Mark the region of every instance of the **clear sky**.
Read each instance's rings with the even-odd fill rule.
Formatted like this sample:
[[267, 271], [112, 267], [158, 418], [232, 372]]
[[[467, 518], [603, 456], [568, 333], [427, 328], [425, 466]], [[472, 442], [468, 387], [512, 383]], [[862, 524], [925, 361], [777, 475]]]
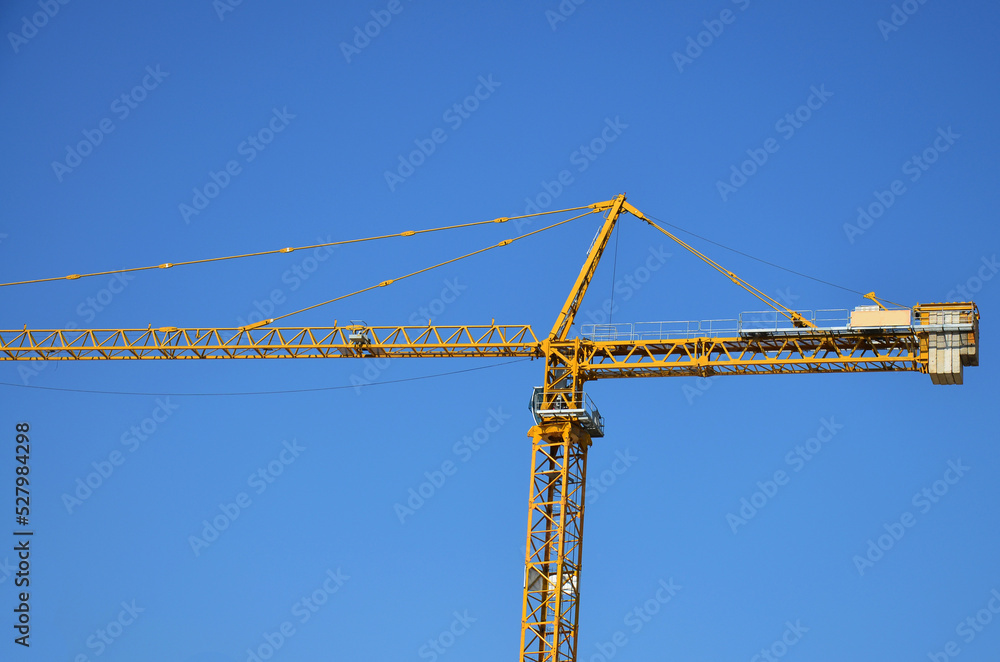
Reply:
[[[579, 659], [702, 661], [780, 659], [820, 662], [950, 659], [994, 662], [1000, 649], [1000, 546], [994, 310], [998, 301], [998, 5], [983, 0], [795, 3], [724, 0], [673, 3], [588, 1], [275, 3], [210, 0], [162, 4], [11, 0], [1, 6], [0, 282], [246, 253], [584, 205], [625, 193], [636, 208], [723, 245], [847, 289], [800, 277], [694, 238], [691, 242], [771, 295], [801, 310], [853, 308], [870, 290], [901, 304], [974, 298], [983, 312], [981, 367], [967, 369], [963, 387], [940, 387], [918, 374], [608, 381], [588, 385], [609, 426], [591, 449]], [[512, 660], [518, 650], [529, 457], [527, 400], [543, 365], [528, 361], [417, 381], [400, 381], [494, 364], [489, 360], [345, 361], [9, 363], [0, 366], [3, 520], [0, 530], [0, 659], [205, 662], [273, 660]], [[0, 289], [2, 328], [228, 327], [301, 308], [541, 227], [532, 221], [232, 262]], [[601, 221], [592, 216], [501, 249], [287, 320], [293, 324], [526, 323], [546, 335]], [[729, 319], [761, 304], [636, 219], [625, 217], [577, 321], [602, 321], [602, 305], [615, 292], [615, 321]], [[31, 648], [13, 644], [15, 423], [31, 425]], [[430, 477], [441, 484], [409, 515], [398, 510]], [[325, 389], [253, 396], [143, 395]]]

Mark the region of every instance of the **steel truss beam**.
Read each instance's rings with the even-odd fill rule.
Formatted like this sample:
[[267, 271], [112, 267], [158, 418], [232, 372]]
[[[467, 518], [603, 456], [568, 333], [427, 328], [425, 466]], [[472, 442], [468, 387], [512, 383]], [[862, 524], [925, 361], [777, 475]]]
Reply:
[[563, 420], [534, 426], [528, 432], [533, 442], [528, 526], [522, 618], [521, 662], [563, 662], [576, 660], [583, 533], [587, 454], [591, 441], [589, 436], [576, 422]]
[[191, 329], [27, 330], [0, 331], [0, 360], [55, 360], [277, 358], [444, 357], [540, 357], [539, 343], [528, 325], [493, 325], [486, 326], [425, 326], [363, 327], [359, 326], [238, 329], [207, 328]]

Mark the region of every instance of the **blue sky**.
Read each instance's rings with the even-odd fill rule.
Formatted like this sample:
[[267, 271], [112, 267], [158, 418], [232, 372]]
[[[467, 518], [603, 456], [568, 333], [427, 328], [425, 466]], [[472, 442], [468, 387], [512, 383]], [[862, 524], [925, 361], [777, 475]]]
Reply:
[[[160, 6], [8, 1], [0, 8], [2, 85], [0, 281], [6, 282], [259, 251], [585, 205], [625, 192], [637, 209], [726, 246], [846, 288], [830, 287], [691, 238], [693, 244], [771, 295], [801, 310], [853, 308], [869, 290], [902, 304], [974, 298], [983, 312], [981, 367], [966, 370], [964, 387], [940, 388], [918, 374], [609, 381], [588, 385], [609, 427], [591, 451], [579, 659], [754, 660], [764, 648], [789, 660], [995, 660], [1000, 646], [1000, 548], [991, 310], [997, 299], [997, 6], [983, 1], [801, 3], [793, 6], [746, 0], [678, 3], [464, 2], [263, 3], [201, 0]], [[11, 443], [2, 480], [13, 483], [15, 422], [32, 425], [32, 646], [23, 652], [7, 630], [2, 659], [242, 662], [272, 646], [274, 660], [508, 660], [517, 655], [529, 456], [527, 401], [542, 364], [528, 361], [423, 380], [357, 387], [492, 365], [476, 360], [346, 361], [11, 363], [2, 366], [2, 425]], [[325, 255], [296, 253], [144, 273], [3, 288], [3, 328], [233, 327], [264, 309], [283, 314], [541, 227], [537, 220], [340, 247]], [[288, 320], [318, 326], [355, 319], [389, 326], [431, 316], [438, 324], [526, 323], [546, 335], [580, 267], [600, 219], [594, 215], [495, 251]], [[597, 321], [614, 290], [617, 321], [728, 319], [761, 307], [754, 299], [634, 218], [625, 217], [577, 321]], [[12, 544], [0, 545], [0, 596], [9, 619], [15, 603]], [[396, 510], [430, 475], [441, 485], [402, 523]], [[735, 531], [727, 518], [760, 490], [772, 496]], [[109, 395], [81, 391], [171, 394], [324, 389], [255, 396]], [[857, 566], [873, 539], [898, 536], [870, 567]], [[228, 526], [203, 546], [204, 523], [221, 517]], [[638, 288], [628, 284], [652, 257], [658, 267]], [[795, 451], [828, 437], [805, 462]]]

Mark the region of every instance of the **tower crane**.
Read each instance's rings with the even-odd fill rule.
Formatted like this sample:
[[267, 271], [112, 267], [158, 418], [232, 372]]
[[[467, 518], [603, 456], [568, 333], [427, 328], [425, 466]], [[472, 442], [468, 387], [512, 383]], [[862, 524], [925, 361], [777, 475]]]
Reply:
[[[82, 330], [36, 329], [0, 330], [0, 361], [76, 360], [478, 357], [483, 358], [521, 357], [544, 360], [543, 384], [532, 393], [531, 410], [535, 423], [528, 432], [532, 445], [520, 651], [521, 662], [560, 662], [576, 660], [587, 459], [592, 440], [604, 436], [604, 419], [584, 391], [585, 382], [612, 378], [910, 371], [929, 374], [934, 384], [962, 384], [964, 366], [978, 366], [979, 311], [974, 302], [919, 304], [911, 308], [888, 309], [873, 293], [865, 296], [879, 305], [855, 308], [847, 325], [831, 326], [812, 316], [787, 308], [669, 232], [627, 202], [625, 195], [577, 209], [606, 215], [583, 266], [549, 333], [540, 339], [529, 325], [434, 326], [371, 326], [361, 323], [328, 327], [275, 327], [275, 318], [236, 328], [157, 328]], [[569, 337], [575, 318], [620, 215], [627, 212], [666, 235], [772, 308], [776, 320], [783, 317], [786, 324], [762, 325], [742, 322], [722, 331], [697, 327], [680, 334], [665, 326], [595, 325], [577, 337]], [[481, 250], [508, 244], [538, 230]], [[393, 279], [361, 291], [394, 283]]]

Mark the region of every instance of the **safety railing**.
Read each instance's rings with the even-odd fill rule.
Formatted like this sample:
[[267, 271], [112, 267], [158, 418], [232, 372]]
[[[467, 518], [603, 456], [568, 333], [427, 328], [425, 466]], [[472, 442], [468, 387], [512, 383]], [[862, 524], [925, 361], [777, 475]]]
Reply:
[[578, 393], [577, 397], [581, 402], [582, 407], [578, 409], [566, 409], [564, 402], [560, 400], [555, 402], [553, 407], [545, 408], [544, 403], [544, 387], [538, 386], [533, 389], [532, 396], [529, 402], [529, 407], [536, 424], [541, 424], [547, 419], [555, 417], [563, 417], [577, 420], [588, 432], [593, 437], [603, 437], [605, 425], [604, 420], [590, 396], [585, 393]]
[[733, 335], [738, 333], [738, 320], [733, 319], [686, 321], [670, 321], [581, 325], [581, 337], [596, 341], [628, 341], [662, 339], [682, 339], [696, 337]]
[[[766, 331], [776, 331], [796, 328], [788, 318], [780, 312], [771, 310], [772, 311], [757, 311], [741, 313], [739, 320], [739, 332]], [[796, 311], [818, 328], [846, 328], [850, 320], [850, 312], [845, 309], [825, 309], [813, 311]]]
[[[743, 313], [736, 319], [643, 322], [633, 323], [593, 324], [581, 325], [581, 337], [595, 341], [627, 341], [684, 339], [703, 337], [734, 337], [744, 333], [788, 330], [796, 328], [786, 316], [776, 311], [753, 311]], [[820, 328], [845, 328], [850, 320], [849, 311], [837, 309], [810, 311], [797, 311], [805, 318]]]

